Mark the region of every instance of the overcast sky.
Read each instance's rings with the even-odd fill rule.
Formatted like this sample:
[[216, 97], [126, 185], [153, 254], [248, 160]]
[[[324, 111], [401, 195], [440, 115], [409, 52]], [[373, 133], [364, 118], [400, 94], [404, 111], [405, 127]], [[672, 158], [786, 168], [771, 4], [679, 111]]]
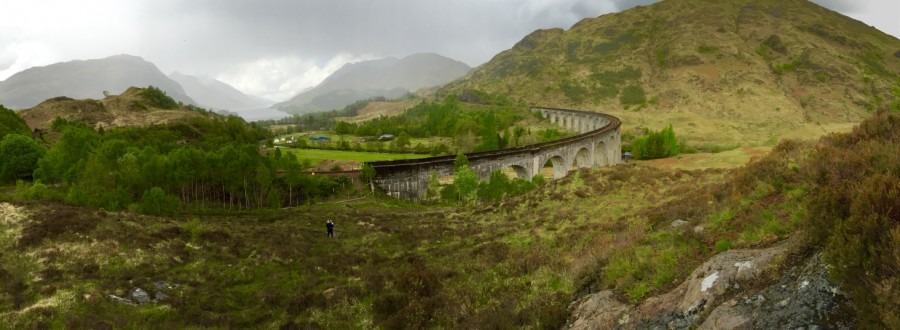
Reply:
[[[460, 60], [474, 67], [487, 61], [495, 54], [510, 47], [533, 30], [554, 27], [568, 28], [579, 20], [654, 2], [650, 0], [306, 0], [298, 1], [274, 0], [0, 0], [0, 81], [26, 68], [76, 59], [93, 59], [119, 54], [136, 55], [154, 63], [166, 74], [176, 71], [187, 74], [217, 78], [247, 93], [279, 101], [316, 84], [346, 63], [389, 56], [401, 57], [415, 53], [432, 52]], [[825, 6], [862, 21], [894, 36], [900, 36], [900, 5], [897, 0], [814, 0]]]

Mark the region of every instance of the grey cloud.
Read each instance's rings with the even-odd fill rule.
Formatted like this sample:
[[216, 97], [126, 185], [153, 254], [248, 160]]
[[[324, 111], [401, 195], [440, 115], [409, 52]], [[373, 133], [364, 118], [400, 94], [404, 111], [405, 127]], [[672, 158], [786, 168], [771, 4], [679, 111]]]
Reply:
[[[141, 21], [139, 31], [147, 52], [154, 52], [154, 57], [173, 61], [186, 56], [204, 61], [198, 67], [222, 65], [233, 60], [275, 55], [300, 54], [323, 63], [339, 52], [380, 56], [403, 56], [418, 52], [436, 52], [476, 65], [487, 60], [492, 54], [477, 45], [485, 40], [495, 43], [494, 52], [510, 47], [516, 41], [536, 28], [553, 27], [567, 27], [585, 17], [597, 16], [613, 8], [608, 2], [584, 0], [564, 0], [555, 2], [506, 0], [496, 1], [470, 0], [466, 1], [370, 0], [325, 1], [261, 1], [225, 0], [173, 1], [148, 2], [140, 11], [149, 19]], [[157, 50], [166, 45], [169, 49]]]
[[861, 9], [865, 8], [865, 2], [856, 0], [810, 0], [813, 2], [830, 9], [839, 12], [846, 14], [855, 12]]
[[621, 11], [629, 9], [638, 6], [648, 5], [654, 3], [659, 2], [659, 0], [611, 0], [615, 6], [615, 11]]

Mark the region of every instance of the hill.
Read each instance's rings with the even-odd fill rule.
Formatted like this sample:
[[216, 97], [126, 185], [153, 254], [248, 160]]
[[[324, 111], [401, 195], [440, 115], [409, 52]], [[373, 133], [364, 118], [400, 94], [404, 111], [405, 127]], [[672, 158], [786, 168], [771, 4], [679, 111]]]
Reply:
[[391, 57], [381, 59], [348, 64], [338, 70], [313, 89], [301, 93], [286, 101], [273, 106], [284, 111], [297, 114], [307, 113], [341, 108], [355, 101], [380, 96], [395, 98], [421, 88], [441, 85], [460, 77], [471, 69], [466, 64], [435, 54], [415, 54], [399, 59]]
[[181, 85], [185, 91], [198, 105], [217, 110], [232, 110], [263, 107], [269, 104], [261, 99], [249, 96], [238, 90], [232, 86], [215, 79], [182, 74], [178, 72], [172, 72], [168, 77]]
[[179, 84], [167, 77], [152, 63], [145, 60], [140, 57], [122, 54], [101, 59], [80, 60], [58, 63], [46, 66], [29, 68], [12, 76], [0, 83], [0, 103], [8, 107], [21, 109], [33, 107], [46, 99], [62, 96], [76, 99], [91, 98], [98, 99], [104, 96], [104, 92], [116, 94], [121, 93], [131, 86], [156, 86], [177, 101], [185, 103], [194, 103]]
[[67, 97], [55, 97], [42, 102], [36, 106], [22, 111], [18, 113], [32, 129], [48, 129], [55, 118], [60, 117], [70, 121], [83, 122], [92, 127], [102, 127], [107, 128], [125, 126], [135, 126], [139, 127], [166, 123], [195, 117], [204, 116], [199, 111], [191, 111], [191, 106], [180, 106], [170, 99], [170, 106], [163, 105], [154, 99], [153, 90], [145, 88], [130, 87], [120, 95], [109, 95], [101, 100], [87, 99], [78, 100]]
[[468, 74], [465, 78], [444, 87], [440, 93], [460, 93], [466, 89], [476, 89], [508, 96], [532, 104], [589, 109], [611, 113], [622, 118], [627, 130], [637, 127], [661, 128], [671, 122], [680, 135], [697, 144], [756, 144], [787, 137], [811, 138], [829, 131], [845, 131], [897, 96], [890, 95], [900, 74], [900, 40], [857, 21], [807, 1], [742, 0], [732, 1], [691, 0], [669, 0], [580, 21], [569, 29], [538, 30]]

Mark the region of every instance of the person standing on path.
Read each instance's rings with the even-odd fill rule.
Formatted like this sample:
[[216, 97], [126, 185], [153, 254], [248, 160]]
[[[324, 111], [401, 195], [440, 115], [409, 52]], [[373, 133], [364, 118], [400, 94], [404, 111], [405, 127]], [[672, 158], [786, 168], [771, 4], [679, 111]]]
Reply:
[[328, 237], [333, 238], [334, 236], [334, 223], [330, 220], [328, 220], [326, 224], [327, 229], [327, 233]]

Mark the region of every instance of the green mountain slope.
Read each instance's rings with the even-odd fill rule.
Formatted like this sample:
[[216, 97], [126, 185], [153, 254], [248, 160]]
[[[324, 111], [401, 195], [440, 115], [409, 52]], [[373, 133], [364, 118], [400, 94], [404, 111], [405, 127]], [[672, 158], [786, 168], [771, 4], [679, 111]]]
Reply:
[[741, 0], [735, 1], [669, 0], [651, 5], [583, 20], [568, 30], [556, 29], [536, 31], [469, 74], [462, 80], [444, 87], [442, 93], [456, 93], [469, 88], [504, 94], [527, 103], [590, 109], [621, 115], [627, 128], [640, 127], [660, 128], [671, 122], [678, 133], [694, 143], [730, 144], [735, 143], [753, 144], [785, 137], [811, 138], [832, 130], [845, 130], [896, 97], [890, 93], [900, 74], [900, 40], [854, 20], [807, 1]]

